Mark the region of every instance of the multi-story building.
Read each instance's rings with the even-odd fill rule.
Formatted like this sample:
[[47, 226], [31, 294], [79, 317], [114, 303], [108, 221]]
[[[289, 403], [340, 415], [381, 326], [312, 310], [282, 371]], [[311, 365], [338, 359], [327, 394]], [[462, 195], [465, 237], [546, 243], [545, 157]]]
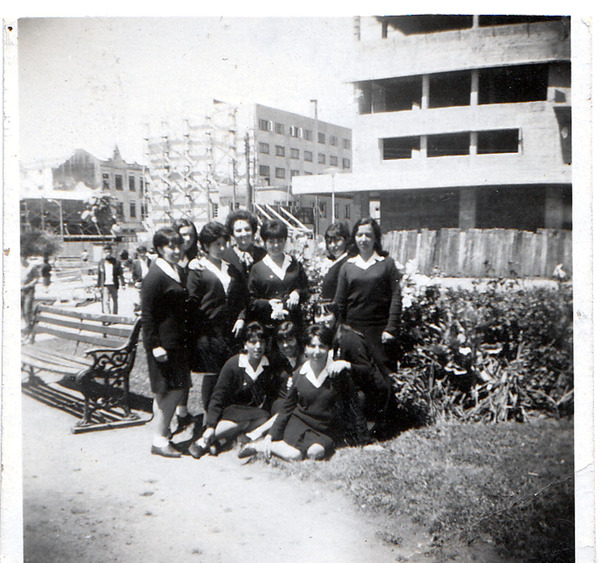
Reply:
[[144, 193], [145, 187], [144, 167], [137, 163], [128, 163], [123, 160], [117, 147], [115, 147], [112, 157], [106, 160], [99, 159], [85, 150], [76, 150], [73, 156], [52, 170], [54, 188], [71, 188], [81, 182], [86, 186], [97, 190], [97, 196], [111, 196], [114, 203], [117, 220], [122, 234], [132, 234], [145, 230], [142, 223], [146, 213]]
[[[355, 27], [356, 49], [353, 77], [358, 105], [353, 133], [353, 174], [335, 176], [336, 194], [355, 195], [364, 215], [369, 213], [369, 203], [380, 202], [382, 229], [509, 228], [532, 230], [539, 228], [571, 228], [571, 123], [570, 24], [569, 17], [513, 16], [423, 16], [358, 18]], [[303, 177], [293, 180], [293, 194], [327, 194], [330, 190], [329, 179]]]

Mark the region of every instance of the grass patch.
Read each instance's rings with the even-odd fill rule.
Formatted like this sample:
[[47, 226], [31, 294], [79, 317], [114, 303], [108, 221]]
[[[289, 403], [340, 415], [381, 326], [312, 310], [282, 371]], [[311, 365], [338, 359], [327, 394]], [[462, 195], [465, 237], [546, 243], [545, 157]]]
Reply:
[[392, 537], [402, 536], [402, 529], [394, 529], [394, 521], [409, 518], [431, 533], [433, 553], [441, 556], [457, 545], [466, 545], [486, 537], [495, 547], [501, 557], [526, 561], [565, 562], [574, 560], [574, 489], [573, 422], [541, 419], [527, 424], [510, 423], [493, 425], [475, 424], [449, 424], [409, 431], [385, 443], [382, 451], [376, 452], [353, 447], [341, 450], [328, 462], [308, 462], [276, 465], [299, 478], [324, 481], [335, 488], [342, 488], [352, 495], [356, 503], [366, 510], [383, 517], [389, 524], [385, 532]]

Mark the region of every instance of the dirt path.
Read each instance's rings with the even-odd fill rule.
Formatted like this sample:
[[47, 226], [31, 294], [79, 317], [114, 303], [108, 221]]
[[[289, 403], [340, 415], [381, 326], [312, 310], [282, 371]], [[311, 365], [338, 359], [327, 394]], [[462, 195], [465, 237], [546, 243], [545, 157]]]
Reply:
[[377, 533], [377, 524], [358, 512], [341, 491], [327, 490], [322, 484], [299, 482], [262, 463], [243, 465], [231, 451], [217, 457], [168, 459], [150, 455], [151, 426], [74, 435], [69, 432], [75, 418], [23, 396], [23, 450], [24, 562], [106, 562], [173, 561], [234, 562], [244, 561], [383, 562], [416, 555], [419, 536], [409, 532], [401, 547], [385, 544]]

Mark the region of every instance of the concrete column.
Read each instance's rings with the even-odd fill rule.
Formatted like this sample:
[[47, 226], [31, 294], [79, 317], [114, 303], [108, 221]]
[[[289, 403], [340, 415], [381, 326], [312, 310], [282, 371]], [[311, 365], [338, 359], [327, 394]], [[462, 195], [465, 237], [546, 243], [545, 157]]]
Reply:
[[427, 157], [427, 137], [426, 135], [422, 135], [421, 137], [420, 135], [420, 145], [419, 158], [423, 159]]
[[469, 153], [470, 157], [475, 157], [477, 154], [477, 132], [473, 131], [471, 132], [470, 133], [470, 140]]
[[422, 90], [421, 109], [429, 109], [430, 80], [429, 75], [422, 75]]
[[475, 29], [479, 28], [479, 15], [474, 15], [473, 18], [473, 23], [472, 28]]
[[477, 106], [478, 104], [479, 77], [479, 70], [475, 69], [471, 71], [471, 85], [470, 102], [470, 106]]
[[459, 192], [459, 229], [464, 230], [476, 227], [476, 188], [470, 187], [462, 187]]
[[545, 228], [554, 229], [561, 229], [563, 225], [563, 212], [565, 207], [561, 188], [557, 186], [546, 186], [545, 193], [545, 213], [544, 224]]
[[370, 196], [368, 191], [366, 192], [360, 192], [354, 196], [354, 202], [359, 208], [359, 213], [360, 217], [368, 217], [370, 213], [369, 204]]

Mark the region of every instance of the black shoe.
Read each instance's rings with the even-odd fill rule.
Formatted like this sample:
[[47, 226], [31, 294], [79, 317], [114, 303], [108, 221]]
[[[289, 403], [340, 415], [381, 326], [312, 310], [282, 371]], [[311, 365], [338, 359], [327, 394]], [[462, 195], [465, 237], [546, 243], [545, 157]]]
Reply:
[[169, 443], [165, 446], [160, 447], [153, 445], [151, 448], [151, 453], [157, 455], [166, 457], [177, 458], [182, 456], [181, 452], [176, 449]]
[[248, 444], [241, 448], [239, 452], [238, 453], [238, 458], [241, 458], [240, 459], [253, 456], [258, 453], [257, 450], [256, 445], [252, 443], [248, 443]]
[[176, 414], [177, 421], [177, 425], [175, 429], [171, 431], [171, 437], [182, 432], [189, 426], [195, 422], [195, 418], [188, 413], [182, 417]]
[[208, 447], [201, 445], [196, 442], [192, 442], [188, 448], [188, 452], [196, 459], [198, 459], [208, 452]]

